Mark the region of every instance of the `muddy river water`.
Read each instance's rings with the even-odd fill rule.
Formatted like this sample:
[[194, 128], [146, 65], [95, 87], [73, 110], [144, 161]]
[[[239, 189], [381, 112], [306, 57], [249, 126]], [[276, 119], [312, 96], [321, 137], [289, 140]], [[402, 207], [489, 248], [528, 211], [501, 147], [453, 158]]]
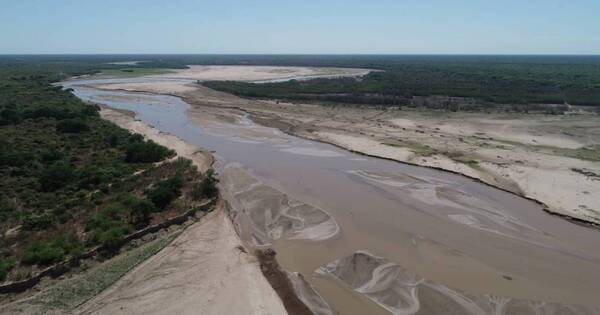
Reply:
[[330, 145], [305, 140], [254, 123], [241, 112], [230, 111], [231, 121], [205, 122], [188, 118], [189, 105], [177, 97], [152, 94], [101, 90], [78, 85], [89, 81], [70, 81], [67, 85], [84, 100], [133, 111], [139, 119], [161, 130], [213, 151], [218, 161], [217, 169], [222, 178], [222, 186], [245, 240], [256, 247], [273, 246], [282, 268], [301, 275], [299, 282], [305, 299], [316, 313], [365, 314], [600, 314], [600, 232], [548, 215], [535, 203], [455, 174], [354, 154]]

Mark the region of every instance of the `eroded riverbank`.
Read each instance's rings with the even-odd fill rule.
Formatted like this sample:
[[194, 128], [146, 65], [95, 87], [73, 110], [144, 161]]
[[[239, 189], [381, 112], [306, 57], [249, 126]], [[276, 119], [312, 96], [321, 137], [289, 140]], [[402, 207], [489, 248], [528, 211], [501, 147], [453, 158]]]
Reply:
[[[216, 152], [225, 189], [239, 216], [236, 222], [247, 235], [246, 240], [253, 246], [273, 246], [278, 253], [278, 260], [286, 270], [300, 272], [333, 309], [344, 314], [383, 313], [387, 310], [428, 313], [452, 304], [459, 313], [490, 313], [494, 311], [525, 313], [536, 310], [547, 313], [560, 308], [575, 314], [597, 311], [595, 293], [600, 279], [598, 233], [544, 214], [536, 204], [457, 175], [355, 155], [330, 146], [291, 137], [276, 130], [255, 125], [242, 112], [226, 109], [228, 98], [220, 98], [223, 108], [201, 105], [201, 99], [191, 107], [173, 97], [98, 90], [81, 88], [75, 91], [83, 98], [134, 111], [142, 121]], [[375, 265], [347, 277], [339, 261], [376, 260]], [[415, 281], [400, 281], [407, 273], [418, 282], [424, 279], [442, 289], [434, 292], [420, 287], [415, 292]], [[396, 292], [410, 292], [392, 297], [387, 293], [390, 289]], [[495, 303], [504, 307], [484, 307]], [[360, 253], [369, 253], [370, 259]], [[560, 303], [582, 306], [565, 306]], [[457, 297], [465, 303], [457, 303]], [[539, 305], [551, 305], [545, 309]]]

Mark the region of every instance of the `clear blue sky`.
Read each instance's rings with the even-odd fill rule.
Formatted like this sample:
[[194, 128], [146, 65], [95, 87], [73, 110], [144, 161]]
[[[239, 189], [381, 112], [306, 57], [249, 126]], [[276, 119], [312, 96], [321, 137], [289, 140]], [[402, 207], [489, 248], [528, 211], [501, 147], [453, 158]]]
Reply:
[[163, 0], [0, 0], [0, 53], [325, 53], [450, 54], [455, 53], [478, 54], [600, 54], [600, 0], [390, 0], [253, 0]]

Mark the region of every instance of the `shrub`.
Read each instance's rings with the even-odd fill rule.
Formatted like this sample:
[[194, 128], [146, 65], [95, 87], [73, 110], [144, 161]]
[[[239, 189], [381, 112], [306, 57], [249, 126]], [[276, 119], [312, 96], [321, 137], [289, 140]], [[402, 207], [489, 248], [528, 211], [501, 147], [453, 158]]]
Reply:
[[63, 120], [58, 123], [56, 128], [58, 132], [65, 133], [80, 133], [86, 131], [90, 129], [88, 125], [83, 121], [79, 119], [67, 119]]
[[53, 226], [54, 222], [53, 217], [45, 213], [40, 215], [30, 214], [26, 215], [23, 219], [23, 228], [26, 230], [43, 230], [47, 229], [52, 226]]
[[146, 225], [150, 222], [150, 214], [157, 211], [157, 209], [153, 203], [147, 199], [143, 198], [143, 199], [130, 194], [129, 194], [122, 198], [121, 197], [121, 202], [125, 207], [129, 208], [129, 212], [132, 223], [137, 227], [141, 227]]
[[207, 198], [212, 198], [216, 196], [218, 192], [217, 185], [219, 181], [216, 177], [216, 174], [213, 169], [209, 169], [204, 175], [202, 179], [194, 188], [193, 194], [194, 198], [198, 199]]
[[13, 203], [9, 200], [6, 198], [2, 196], [0, 196], [0, 221], [4, 222], [6, 220], [14, 214], [17, 210]]
[[118, 249], [122, 244], [124, 239], [129, 229], [122, 226], [115, 226], [108, 229], [109, 230], [99, 231], [95, 236], [98, 244], [101, 244], [106, 250], [110, 251], [114, 251]]
[[14, 268], [15, 264], [15, 259], [12, 257], [8, 258], [6, 258], [0, 259], [0, 281], [2, 281], [6, 279], [6, 277], [10, 271]]
[[23, 115], [27, 118], [34, 118], [32, 119], [41, 118], [53, 118], [58, 120], [65, 119], [71, 117], [72, 115], [67, 109], [47, 106], [43, 106], [27, 112]]
[[63, 154], [61, 152], [54, 149], [46, 151], [45, 151], [41, 153], [41, 158], [43, 162], [52, 162], [57, 161], [63, 158]]
[[181, 176], [177, 175], [169, 179], [162, 181], [158, 183], [150, 190], [146, 194], [152, 203], [159, 209], [164, 210], [167, 205], [173, 200], [177, 198], [181, 193], [182, 184], [182, 180]]
[[19, 112], [13, 109], [8, 108], [1, 111], [0, 112], [0, 125], [18, 124], [22, 119]]
[[23, 255], [22, 262], [30, 265], [34, 264], [43, 265], [48, 265], [62, 261], [65, 256], [65, 250], [53, 242], [48, 242], [38, 241], [30, 245], [25, 251]]
[[28, 152], [21, 152], [9, 151], [8, 149], [0, 148], [0, 166], [6, 166], [21, 167], [26, 165], [33, 161], [35, 157], [32, 153]]
[[89, 231], [87, 239], [88, 243], [102, 245], [109, 250], [116, 250], [121, 244], [125, 235], [129, 232], [130, 228], [123, 220], [123, 210], [120, 206], [112, 205], [103, 209], [87, 221], [86, 230]]
[[125, 161], [129, 163], [151, 163], [158, 162], [169, 156], [173, 155], [174, 152], [152, 141], [148, 141], [146, 142], [135, 142], [131, 143], [127, 146], [126, 153]]
[[99, 116], [98, 112], [99, 108], [96, 106], [89, 105], [84, 107], [80, 110], [80, 116], [88, 117], [95, 116]]
[[56, 163], [42, 171], [39, 180], [41, 190], [47, 192], [54, 191], [63, 187], [70, 183], [74, 177], [74, 172], [72, 167], [65, 162], [61, 161]]
[[108, 168], [99, 168], [95, 166], [89, 166], [78, 170], [76, 175], [78, 179], [78, 187], [81, 189], [87, 189], [109, 182], [115, 175], [114, 169]]

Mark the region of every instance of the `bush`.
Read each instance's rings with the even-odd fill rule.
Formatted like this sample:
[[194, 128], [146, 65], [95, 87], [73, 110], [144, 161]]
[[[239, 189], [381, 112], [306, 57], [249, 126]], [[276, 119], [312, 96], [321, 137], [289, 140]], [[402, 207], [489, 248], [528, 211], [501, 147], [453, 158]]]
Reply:
[[58, 132], [65, 133], [80, 133], [86, 131], [90, 129], [88, 125], [83, 121], [79, 119], [67, 119], [63, 120], [58, 123], [56, 128]]
[[88, 243], [102, 245], [109, 250], [116, 250], [122, 243], [124, 236], [129, 232], [130, 228], [124, 221], [123, 216], [124, 210], [119, 206], [113, 205], [103, 209], [89, 220], [86, 225], [86, 230], [89, 231], [87, 239]]
[[38, 241], [31, 244], [25, 251], [23, 255], [22, 262], [26, 264], [50, 265], [51, 264], [61, 262], [68, 255], [74, 257], [80, 255], [83, 251], [83, 247], [78, 238], [73, 235], [67, 236], [61, 235], [49, 241]]
[[54, 149], [50, 149], [52, 150], [45, 151], [41, 153], [41, 160], [44, 162], [54, 162], [59, 160], [63, 158], [63, 154], [61, 152]]
[[69, 118], [73, 115], [69, 111], [63, 108], [51, 107], [47, 106], [43, 106], [27, 112], [23, 115], [27, 118], [34, 118], [32, 119], [41, 118], [53, 118], [58, 120], [63, 119]]
[[17, 210], [14, 204], [7, 198], [0, 196], [0, 221], [4, 222], [6, 220], [12, 216]]
[[142, 142], [138, 142], [136, 141], [127, 145], [125, 161], [129, 163], [151, 163], [158, 162], [169, 156], [173, 155], [174, 152], [152, 141]]
[[18, 124], [22, 119], [19, 112], [13, 109], [3, 109], [0, 113], [0, 125]]
[[6, 258], [0, 259], [0, 281], [2, 281], [6, 279], [6, 277], [10, 271], [14, 268], [15, 264], [15, 259], [11, 257], [10, 258]]
[[149, 222], [151, 213], [156, 212], [157, 209], [152, 202], [147, 199], [142, 199], [130, 194], [129, 194], [122, 198], [121, 197], [121, 202], [125, 207], [129, 208], [129, 212], [132, 223], [137, 227], [141, 227], [147, 225]]
[[33, 264], [44, 265], [48, 265], [62, 261], [65, 256], [65, 250], [53, 242], [47, 242], [39, 241], [32, 244], [25, 250], [22, 261], [23, 263], [31, 265]]
[[78, 170], [76, 176], [78, 179], [78, 187], [81, 189], [89, 189], [100, 185], [108, 182], [115, 177], [115, 170], [110, 168], [99, 168], [95, 166], [89, 166]]
[[74, 173], [73, 168], [65, 162], [58, 162], [42, 171], [39, 180], [41, 190], [47, 192], [54, 191], [63, 187], [70, 183], [74, 177]]
[[118, 249], [122, 244], [124, 239], [129, 229], [122, 226], [115, 226], [103, 231], [99, 231], [95, 236], [97, 243], [103, 246], [106, 250], [110, 251], [114, 251]]
[[48, 214], [43, 214], [39, 215], [31, 214], [26, 215], [23, 220], [23, 229], [31, 231], [32, 230], [43, 230], [47, 229], [52, 226], [53, 226], [54, 222], [53, 217]]
[[169, 179], [162, 181], [158, 183], [150, 190], [146, 194], [147, 196], [158, 209], [162, 210], [175, 199], [181, 194], [182, 182], [182, 177], [178, 175]]
[[216, 174], [213, 169], [209, 169], [204, 175], [202, 179], [194, 188], [193, 194], [194, 198], [198, 199], [207, 198], [212, 198], [216, 196], [218, 192], [217, 185], [219, 181], [216, 177]]
[[33, 161], [35, 157], [32, 153], [28, 152], [20, 152], [8, 151], [10, 149], [0, 148], [0, 166], [6, 166], [21, 167], [26, 165]]

